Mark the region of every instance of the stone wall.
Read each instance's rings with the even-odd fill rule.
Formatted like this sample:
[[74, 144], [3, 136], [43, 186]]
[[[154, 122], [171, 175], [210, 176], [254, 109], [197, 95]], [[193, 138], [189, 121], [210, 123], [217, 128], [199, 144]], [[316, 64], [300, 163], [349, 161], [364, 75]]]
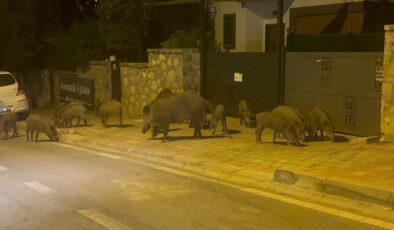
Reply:
[[82, 72], [78, 70], [78, 77], [85, 77], [89, 78], [94, 79], [95, 83], [95, 102], [96, 106], [99, 102], [103, 102], [112, 99], [111, 75], [111, 67], [109, 62], [101, 61], [91, 61], [86, 71]]
[[183, 92], [184, 89], [189, 88], [194, 88], [199, 89], [199, 65], [199, 53], [193, 49], [150, 49], [148, 52], [148, 63], [120, 63], [122, 94], [122, 102], [126, 109], [128, 116], [135, 118], [141, 118], [143, 107], [152, 101], [162, 89], [167, 88], [171, 89], [174, 92]]
[[386, 25], [385, 28], [386, 33], [385, 34], [384, 63], [383, 61], [383, 76], [382, 91], [381, 122], [381, 128], [386, 137], [389, 137], [391, 140], [394, 136], [394, 84], [393, 86], [394, 78], [394, 25]]

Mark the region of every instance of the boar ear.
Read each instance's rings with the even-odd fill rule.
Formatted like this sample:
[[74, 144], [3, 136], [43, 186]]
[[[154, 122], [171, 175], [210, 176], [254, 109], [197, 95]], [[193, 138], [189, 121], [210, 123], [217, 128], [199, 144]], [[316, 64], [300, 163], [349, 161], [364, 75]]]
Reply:
[[143, 110], [143, 114], [145, 114], [145, 115], [150, 113], [150, 109], [151, 110], [149, 105], [145, 105], [147, 106], [144, 106]]

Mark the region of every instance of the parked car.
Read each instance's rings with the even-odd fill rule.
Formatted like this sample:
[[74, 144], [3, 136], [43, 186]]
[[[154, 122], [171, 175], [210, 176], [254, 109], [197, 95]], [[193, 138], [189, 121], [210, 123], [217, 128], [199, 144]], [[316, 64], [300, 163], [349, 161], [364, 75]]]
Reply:
[[11, 73], [4, 71], [0, 71], [0, 114], [5, 113], [10, 111], [14, 111], [18, 116], [20, 120], [25, 120], [29, 113], [29, 104], [24, 91], [21, 85]]

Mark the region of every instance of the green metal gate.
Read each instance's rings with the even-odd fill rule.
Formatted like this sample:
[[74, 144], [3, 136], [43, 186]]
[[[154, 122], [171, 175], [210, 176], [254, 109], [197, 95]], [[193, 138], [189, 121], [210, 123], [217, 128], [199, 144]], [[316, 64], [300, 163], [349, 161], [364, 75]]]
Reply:
[[275, 53], [208, 53], [207, 58], [205, 87], [206, 99], [214, 104], [224, 104], [227, 109], [227, 113], [232, 116], [238, 116], [238, 104], [240, 100], [247, 100], [253, 112], [256, 113], [263, 111], [270, 111], [278, 105], [279, 98], [277, 68], [276, 56]]

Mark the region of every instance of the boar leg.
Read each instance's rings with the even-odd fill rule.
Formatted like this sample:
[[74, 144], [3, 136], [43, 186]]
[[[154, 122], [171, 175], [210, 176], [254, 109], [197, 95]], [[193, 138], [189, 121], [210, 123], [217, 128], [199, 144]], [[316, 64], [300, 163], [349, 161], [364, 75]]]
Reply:
[[82, 118], [84, 122], [84, 126], [87, 127], [88, 126], [88, 122], [87, 119], [86, 114], [84, 114], [80, 117]]
[[[194, 136], [196, 139], [200, 139], [202, 135], [201, 132], [201, 124], [199, 119], [195, 117], [193, 117], [191, 121], [193, 125], [194, 129]], [[215, 121], [215, 125], [216, 127], [216, 123]]]
[[163, 142], [167, 142], [169, 141], [168, 136], [169, 127], [169, 123], [164, 123], [166, 124], [162, 124], [161, 126], [163, 130], [163, 136], [164, 134], [163, 141]]
[[275, 130], [273, 130], [273, 141], [272, 141], [274, 145], [276, 143], [277, 131]]
[[263, 127], [259, 125], [260, 126], [257, 126], [255, 131], [256, 135], [256, 143], [260, 143], [262, 142], [261, 137], [261, 135], [264, 129]]
[[39, 132], [40, 131], [36, 130], [35, 131], [34, 141], [37, 142], [39, 134]]
[[226, 117], [223, 117], [222, 120], [222, 128], [225, 133], [228, 134], [227, 124]]
[[14, 123], [13, 126], [13, 130], [14, 132], [12, 137], [16, 137], [19, 136], [16, 125], [16, 123]]
[[3, 135], [2, 139], [7, 140], [8, 140], [9, 136], [8, 135], [8, 124], [5, 124], [3, 128], [4, 137]]
[[35, 130], [33, 130], [35, 129], [31, 130], [30, 135], [30, 139], [32, 143], [34, 140], [34, 134]]
[[122, 128], [123, 126], [123, 120], [122, 113], [120, 113], [119, 116], [119, 128]]
[[105, 127], [105, 125], [103, 115], [100, 115], [100, 119], [103, 127]]
[[27, 128], [26, 131], [26, 138], [27, 142], [31, 141], [29, 139], [30, 129]]
[[212, 121], [211, 126], [212, 127], [210, 127], [212, 131], [212, 135], [216, 133], [215, 132], [217, 127], [217, 121], [215, 117]]

